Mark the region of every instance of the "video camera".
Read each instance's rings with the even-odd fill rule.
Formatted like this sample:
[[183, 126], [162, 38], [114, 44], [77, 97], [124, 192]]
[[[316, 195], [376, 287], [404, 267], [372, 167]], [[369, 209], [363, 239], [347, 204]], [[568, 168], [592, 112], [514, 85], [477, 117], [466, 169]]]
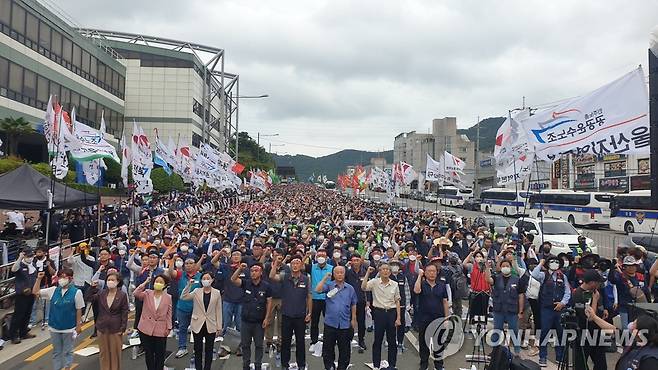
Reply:
[[568, 329], [578, 329], [579, 326], [576, 311], [574, 308], [568, 307], [563, 310], [563, 311], [560, 315], [560, 323], [563, 328]]

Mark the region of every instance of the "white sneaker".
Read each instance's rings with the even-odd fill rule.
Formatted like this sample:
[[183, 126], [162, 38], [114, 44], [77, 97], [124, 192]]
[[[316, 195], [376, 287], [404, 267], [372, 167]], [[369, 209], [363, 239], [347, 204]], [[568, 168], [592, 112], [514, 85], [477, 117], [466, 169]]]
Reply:
[[324, 342], [321, 341], [317, 342], [314, 348], [314, 352], [312, 355], [316, 357], [322, 357], [322, 351], [323, 343]]
[[315, 352], [315, 345], [318, 343], [316, 342], [317, 343], [313, 343], [309, 345], [309, 352]]
[[187, 355], [188, 354], [188, 350], [186, 349], [180, 349], [176, 352], [175, 357], [177, 358], [181, 358]]

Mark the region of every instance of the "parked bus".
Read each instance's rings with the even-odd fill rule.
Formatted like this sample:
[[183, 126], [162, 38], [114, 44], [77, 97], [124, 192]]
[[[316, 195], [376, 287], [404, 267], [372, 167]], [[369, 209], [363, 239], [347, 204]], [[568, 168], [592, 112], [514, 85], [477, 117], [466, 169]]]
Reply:
[[504, 216], [513, 215], [523, 215], [525, 210], [527, 214], [526, 203], [531, 192], [520, 190], [518, 192], [514, 189], [500, 188], [490, 188], [481, 192], [481, 198], [480, 211], [493, 214], [500, 214]]
[[464, 188], [466, 189], [460, 189], [456, 187], [452, 186], [445, 186], [438, 189], [437, 195], [438, 201], [441, 205], [455, 207], [463, 207], [464, 203], [464, 200], [471, 198], [473, 195], [472, 189]]
[[573, 225], [608, 225], [610, 222], [610, 202], [616, 195], [612, 193], [596, 192], [588, 192], [568, 190], [546, 190], [532, 194], [530, 198], [530, 203], [531, 215], [538, 217], [550, 217], [562, 219], [567, 221]]
[[610, 205], [611, 211], [610, 223], [609, 226], [611, 230], [618, 231], [622, 231], [628, 234], [635, 233], [653, 233], [656, 229], [658, 218], [658, 204], [651, 204], [651, 190], [638, 190], [623, 194], [616, 195]]

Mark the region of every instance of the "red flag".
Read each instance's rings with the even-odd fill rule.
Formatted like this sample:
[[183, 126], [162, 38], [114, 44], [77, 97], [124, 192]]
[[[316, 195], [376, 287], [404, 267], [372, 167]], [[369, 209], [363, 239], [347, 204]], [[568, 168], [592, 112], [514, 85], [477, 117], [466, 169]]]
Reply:
[[236, 162], [232, 167], [231, 169], [234, 173], [239, 174], [245, 169], [245, 166], [238, 162]]
[[496, 140], [495, 145], [498, 146], [502, 146], [503, 140], [503, 135], [500, 135], [496, 137]]

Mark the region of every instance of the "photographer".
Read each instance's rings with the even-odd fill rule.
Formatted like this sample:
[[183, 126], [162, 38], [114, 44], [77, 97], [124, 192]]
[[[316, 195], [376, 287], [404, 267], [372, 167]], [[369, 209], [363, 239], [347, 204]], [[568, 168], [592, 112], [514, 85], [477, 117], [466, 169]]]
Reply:
[[619, 306], [618, 307], [622, 325], [622, 329], [628, 328], [628, 323], [634, 321], [636, 317], [635, 304], [637, 301], [637, 291], [645, 292], [646, 287], [644, 283], [644, 275], [637, 271], [638, 261], [632, 256], [628, 255], [623, 258], [622, 265], [623, 269], [617, 265], [609, 274], [608, 280], [617, 287]]
[[[551, 254], [546, 260], [542, 259], [532, 272], [532, 277], [539, 281], [542, 285], [539, 294], [538, 300], [540, 308], [540, 318], [541, 324], [539, 362], [540, 366], [545, 367], [547, 363], [547, 350], [545, 339], [550, 330], [556, 330], [559, 339], [562, 335], [562, 327], [560, 321], [560, 316], [562, 311], [569, 301], [571, 296], [571, 289], [566, 277], [560, 270], [563, 263], [561, 259]], [[564, 347], [558, 345], [555, 348], [557, 361], [562, 359]]]
[[614, 370], [625, 370], [629, 369], [640, 370], [649, 370], [658, 368], [658, 322], [654, 317], [646, 315], [641, 315], [633, 324], [634, 328], [634, 332], [642, 332], [646, 340], [642, 343], [638, 343], [627, 349], [618, 360]]
[[570, 303], [570, 306], [574, 307], [578, 329], [575, 344], [575, 352], [574, 365], [576, 370], [585, 369], [589, 369], [587, 362], [590, 357], [594, 365], [593, 370], [605, 370], [607, 367], [604, 347], [594, 346], [583, 338], [586, 330], [588, 338], [601, 339], [600, 328], [598, 324], [590, 322], [586, 309], [589, 306], [595, 313], [599, 310], [602, 298], [599, 289], [604, 280], [600, 273], [597, 270], [589, 269], [584, 272], [581, 285], [573, 291]]

